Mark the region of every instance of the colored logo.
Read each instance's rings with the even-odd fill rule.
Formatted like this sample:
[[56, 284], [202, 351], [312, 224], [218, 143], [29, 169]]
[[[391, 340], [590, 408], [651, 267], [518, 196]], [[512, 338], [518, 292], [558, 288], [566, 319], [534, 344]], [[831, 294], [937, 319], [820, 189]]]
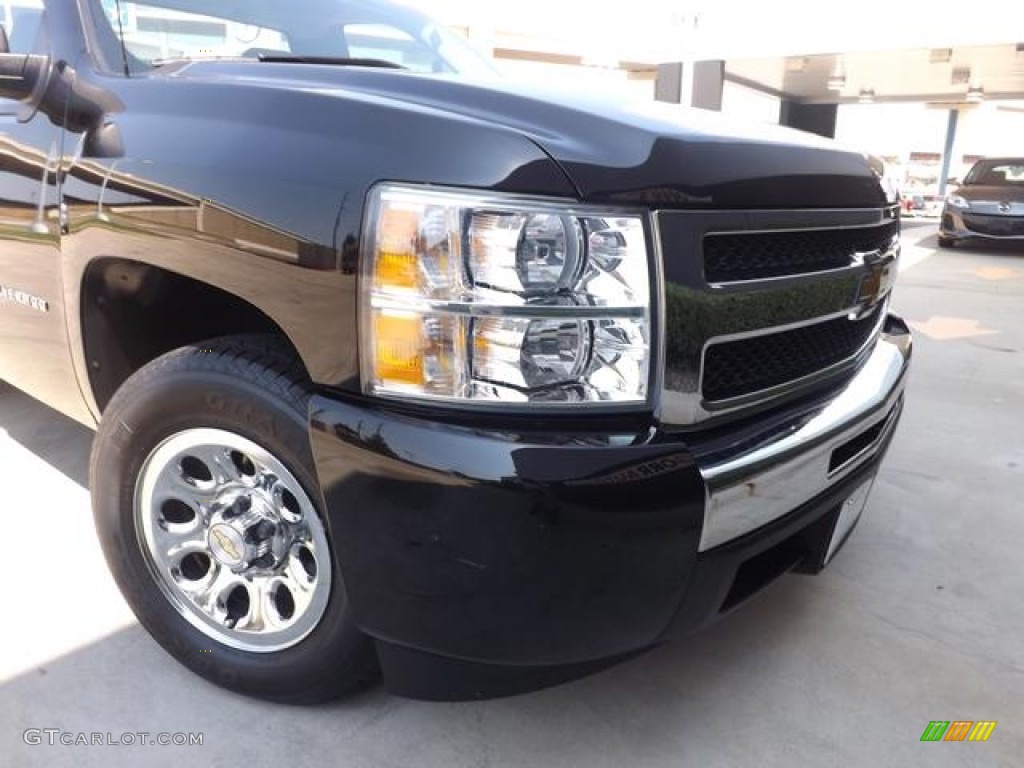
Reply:
[[241, 563], [245, 546], [239, 533], [229, 526], [224, 524], [219, 524], [210, 529], [209, 542], [212, 551], [219, 560], [227, 565], [232, 566]]
[[864, 263], [868, 265], [870, 270], [863, 278], [858, 288], [856, 301], [861, 304], [874, 304], [891, 290], [895, 281], [896, 273], [893, 260], [891, 259], [883, 263], [871, 261], [877, 257], [873, 254], [867, 254]]
[[940, 741], [954, 742], [972, 741], [983, 742], [988, 740], [997, 724], [997, 721], [930, 721], [921, 737], [921, 741], [931, 742]]

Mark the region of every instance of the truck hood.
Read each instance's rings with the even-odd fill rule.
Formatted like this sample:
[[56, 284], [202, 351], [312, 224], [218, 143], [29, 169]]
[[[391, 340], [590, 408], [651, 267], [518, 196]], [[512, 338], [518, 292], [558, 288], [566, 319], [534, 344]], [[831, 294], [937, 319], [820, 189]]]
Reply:
[[507, 129], [529, 138], [561, 167], [584, 201], [663, 207], [770, 208], [879, 207], [887, 203], [885, 192], [863, 154], [842, 149], [832, 141], [798, 131], [765, 124], [740, 124], [717, 113], [650, 102], [624, 105], [615, 102], [502, 81], [476, 82], [454, 77], [414, 74], [406, 71], [300, 64], [198, 61], [169, 74], [176, 77], [316, 92], [327, 98], [368, 98], [384, 100], [415, 109], [426, 109]]

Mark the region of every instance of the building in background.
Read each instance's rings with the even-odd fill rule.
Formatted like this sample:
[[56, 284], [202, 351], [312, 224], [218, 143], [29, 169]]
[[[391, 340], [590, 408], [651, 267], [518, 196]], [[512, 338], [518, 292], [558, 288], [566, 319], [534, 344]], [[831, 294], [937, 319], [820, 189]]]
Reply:
[[[621, 101], [654, 100], [659, 63], [675, 61], [728, 60], [738, 73], [763, 74], [775, 66], [779, 89], [825, 63], [840, 84], [835, 95], [842, 101], [835, 124], [835, 138], [848, 145], [884, 158], [902, 188], [929, 194], [939, 187], [950, 103], [860, 103], [859, 93], [884, 94], [907, 73], [886, 64], [886, 52], [915, 49], [940, 54], [952, 45], [981, 47], [1018, 37], [1016, 54], [996, 63], [1007, 75], [1024, 76], [1024, 3], [976, 5], [968, 14], [953, 0], [934, 0], [923, 13], [921, 7], [866, 0], [853, 4], [809, 4], [801, 0], [778, 0], [769, 4], [743, 0], [640, 0], [603, 4], [574, 0], [518, 0], [514, 3], [482, 3], [477, 0], [406, 0], [468, 39], [510, 78], [578, 92], [587, 91]], [[109, 14], [119, 13], [136, 53], [151, 52], [153, 56], [174, 56], [184, 39], [191, 55], [224, 36], [237, 43], [238, 54], [253, 47], [282, 47], [269, 30], [204, 28], [193, 14], [181, 15], [127, 1], [101, 0]], [[960, 178], [978, 156], [1024, 153], [1024, 101], [978, 99], [956, 105], [960, 119], [950, 157], [948, 176]], [[725, 77], [721, 87], [721, 112], [744, 119], [779, 123], [782, 101], [777, 93], [744, 85], [744, 76]], [[953, 80], [981, 95], [995, 84], [950, 62]], [[0, 15], [8, 31], [19, 10], [42, 7], [42, 0], [0, 0]]]
[[[771, 4], [741, 0], [637, 0], [613, 4], [596, 4], [575, 0], [520, 0], [513, 4], [486, 4], [461, 0], [409, 0], [469, 38], [510, 77], [577, 89], [592, 89], [618, 99], [652, 100], [659, 63], [673, 61], [729, 60], [748, 65], [751, 73], [777, 66], [779, 88], [829, 57], [838, 82], [835, 136], [842, 143], [884, 158], [902, 187], [928, 194], [938, 191], [950, 109], [955, 106], [960, 119], [950, 157], [948, 176], [960, 178], [978, 156], [1024, 153], [1024, 101], [974, 99], [951, 105], [948, 100], [902, 102], [884, 97], [911, 74], [887, 57], [893, 52], [920, 51], [926, 64], [930, 57], [939, 59], [913, 76], [949, 78], [952, 87], [971, 88], [976, 96], [1000, 90], [997, 76], [1018, 78], [1024, 74], [1024, 3], [974, 5], [969, 12], [952, 0], [934, 0], [926, 7], [871, 0], [845, 4], [810, 4], [802, 0], [777, 0]], [[721, 95], [721, 112], [746, 119], [780, 122], [780, 96], [744, 86], [742, 77], [725, 78]], [[976, 51], [998, 44], [1004, 47], [972, 71], [956, 64], [960, 49]]]

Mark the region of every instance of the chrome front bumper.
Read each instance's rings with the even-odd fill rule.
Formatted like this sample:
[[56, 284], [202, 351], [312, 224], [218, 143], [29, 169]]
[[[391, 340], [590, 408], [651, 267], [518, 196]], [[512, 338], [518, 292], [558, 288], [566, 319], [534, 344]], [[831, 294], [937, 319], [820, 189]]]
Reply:
[[726, 457], [718, 456], [700, 469], [707, 488], [703, 528], [698, 549], [702, 552], [724, 544], [786, 515], [847, 477], [881, 450], [898, 421], [912, 349], [911, 334], [901, 319], [890, 315], [874, 351], [844, 390], [813, 412], [803, 414], [789, 423], [777, 425], [752, 447]]

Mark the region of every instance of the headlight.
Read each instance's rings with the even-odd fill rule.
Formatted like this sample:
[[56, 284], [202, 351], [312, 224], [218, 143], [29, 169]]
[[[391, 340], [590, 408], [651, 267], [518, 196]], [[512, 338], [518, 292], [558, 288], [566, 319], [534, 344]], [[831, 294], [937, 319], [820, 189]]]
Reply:
[[966, 209], [971, 207], [968, 200], [961, 196], [952, 194], [947, 196], [946, 200], [949, 205], [953, 207]]
[[649, 257], [643, 215], [508, 196], [482, 195], [407, 186], [381, 185], [371, 193], [361, 263], [361, 370], [366, 394], [465, 403], [626, 405], [646, 403], [649, 387], [651, 328]]

